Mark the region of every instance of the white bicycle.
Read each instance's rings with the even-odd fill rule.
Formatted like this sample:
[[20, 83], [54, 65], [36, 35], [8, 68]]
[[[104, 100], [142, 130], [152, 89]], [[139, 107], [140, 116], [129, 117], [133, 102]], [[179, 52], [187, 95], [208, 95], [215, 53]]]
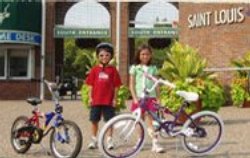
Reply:
[[[182, 136], [181, 139], [182, 144], [185, 150], [192, 154], [197, 155], [203, 155], [207, 154], [213, 150], [217, 147], [221, 140], [224, 129], [224, 124], [222, 120], [215, 112], [207, 111], [202, 111], [197, 113], [190, 116], [185, 112], [185, 108], [189, 106], [191, 102], [197, 101], [199, 97], [197, 93], [191, 92], [181, 91], [177, 91], [176, 94], [185, 99], [182, 105], [178, 112], [174, 113], [171, 112], [167, 109], [156, 103], [155, 102], [155, 106], [158, 110], [166, 113], [172, 115], [174, 119], [172, 120], [163, 121], [158, 115], [152, 112], [145, 108], [145, 103], [149, 97], [148, 96], [149, 92], [153, 90], [158, 84], [163, 84], [175, 88], [175, 85], [166, 80], [158, 79], [146, 73], [144, 73], [145, 76], [155, 82], [151, 89], [144, 89], [145, 96], [139, 101], [139, 107], [133, 113], [127, 114], [123, 114], [116, 116], [107, 122], [101, 130], [99, 135], [98, 142], [99, 149], [105, 157], [116, 158], [127, 158], [136, 156], [139, 153], [143, 146], [145, 141], [146, 131], [145, 123], [141, 119], [141, 110], [144, 109], [150, 115], [158, 125], [154, 132], [159, 132], [163, 136], [167, 135], [171, 137], [178, 136]], [[112, 131], [112, 138], [114, 145], [114, 147], [111, 151], [108, 147], [107, 139], [110, 135], [110, 131]], [[185, 114], [187, 116], [187, 120], [183, 123], [180, 123], [178, 120], [181, 114]]]

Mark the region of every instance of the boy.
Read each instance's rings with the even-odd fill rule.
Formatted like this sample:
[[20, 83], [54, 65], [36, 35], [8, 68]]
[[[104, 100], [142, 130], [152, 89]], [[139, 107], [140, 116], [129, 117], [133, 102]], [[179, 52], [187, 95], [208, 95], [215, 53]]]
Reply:
[[[109, 65], [110, 61], [113, 57], [114, 52], [113, 47], [110, 43], [101, 43], [96, 46], [96, 56], [99, 61], [99, 65], [93, 67], [90, 72], [86, 80], [86, 84], [90, 86], [90, 92], [89, 97], [91, 107], [90, 114], [90, 120], [92, 123], [92, 140], [88, 147], [90, 149], [97, 149], [97, 138], [96, 138], [98, 130], [98, 125], [102, 115], [104, 117], [104, 121], [108, 121], [110, 119], [115, 116], [115, 108], [116, 102], [115, 102], [117, 90], [121, 84], [121, 80], [119, 74], [114, 66]], [[111, 149], [113, 148], [113, 144], [111, 138], [111, 132], [108, 141], [108, 148]]]

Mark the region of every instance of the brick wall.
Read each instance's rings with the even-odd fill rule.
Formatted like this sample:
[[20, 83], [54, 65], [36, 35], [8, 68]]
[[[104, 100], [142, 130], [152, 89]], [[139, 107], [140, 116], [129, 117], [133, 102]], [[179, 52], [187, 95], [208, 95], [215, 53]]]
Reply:
[[[35, 81], [25, 80], [13, 80], [9, 79], [7, 80], [1, 80], [0, 83], [0, 100], [18, 100], [22, 99], [22, 100], [32, 96], [38, 96], [39, 98], [40, 90], [40, 84]], [[35, 79], [39, 79], [40, 77], [40, 49], [39, 47], [35, 47]]]
[[[208, 62], [208, 67], [212, 68], [216, 67], [218, 68], [230, 66], [230, 60], [242, 57], [250, 48], [250, 16], [246, 16], [243, 22], [239, 23], [220, 25], [215, 25], [213, 20], [211, 21], [211, 25], [209, 26], [191, 29], [188, 28], [188, 16], [191, 14], [203, 13], [207, 11], [213, 12], [218, 10], [234, 8], [242, 6], [244, 9], [244, 15], [249, 7], [250, 6], [243, 4], [209, 4], [187, 3], [179, 3], [180, 30], [179, 37], [181, 43], [188, 44], [193, 47], [197, 48], [202, 57], [206, 58]], [[47, 2], [46, 19], [46, 62], [45, 75], [47, 80], [54, 80], [56, 73], [60, 73], [60, 67], [62, 64], [63, 55], [62, 45], [63, 40], [55, 40], [53, 36], [53, 29], [56, 24], [61, 24], [63, 21], [63, 16], [67, 10], [73, 3], [69, 3], [65, 5], [62, 3]], [[133, 39], [128, 39], [127, 33], [129, 24], [129, 16], [133, 17], [132, 12], [134, 15], [136, 11], [130, 8], [129, 3], [121, 3], [121, 36], [119, 58], [120, 63], [119, 70], [123, 83], [128, 85], [128, 73], [129, 63], [133, 58], [133, 43]], [[2, 93], [0, 99], [23, 99], [31, 95], [39, 94], [39, 84], [31, 83], [28, 81], [14, 81], [8, 80], [0, 82], [0, 90]], [[109, 11], [111, 15], [111, 41], [115, 47], [116, 41], [116, 3], [109, 3]], [[232, 77], [232, 73], [219, 72], [218, 74], [223, 84], [229, 84]], [[40, 49], [36, 48], [36, 68], [35, 75], [38, 79], [40, 75]]]
[[[240, 4], [210, 4], [188, 3], [182, 3], [179, 5], [180, 13], [179, 11], [180, 23], [180, 32], [179, 36], [182, 43], [187, 44], [193, 47], [197, 48], [202, 57], [206, 58], [208, 62], [208, 67], [213, 68], [219, 68], [233, 66], [229, 64], [232, 59], [241, 58], [246, 52], [250, 50], [250, 17], [245, 14], [248, 10], [248, 5]], [[241, 12], [246, 16], [245, 17], [244, 21], [240, 23], [236, 23], [220, 25], [216, 25], [214, 21], [214, 11], [219, 11], [225, 9], [236, 8], [238, 7], [242, 7], [245, 9]], [[212, 12], [211, 18], [211, 22], [210, 26], [203, 27], [190, 29], [187, 27], [189, 26], [188, 17], [191, 14], [203, 13], [208, 11]], [[223, 84], [228, 85], [232, 78], [233, 72], [219, 72], [218, 75]]]
[[19, 81], [12, 80], [9, 80], [7, 81], [1, 81], [0, 86], [1, 95], [0, 96], [0, 100], [22, 100], [32, 96], [32, 97], [36, 96], [39, 97], [39, 84], [38, 84], [34, 82], [30, 82], [30, 80], [24, 81], [17, 80]]

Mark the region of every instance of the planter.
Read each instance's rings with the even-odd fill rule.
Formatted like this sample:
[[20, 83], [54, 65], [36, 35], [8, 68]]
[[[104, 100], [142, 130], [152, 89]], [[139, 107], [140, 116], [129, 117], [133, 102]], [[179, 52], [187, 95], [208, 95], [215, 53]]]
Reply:
[[[202, 103], [201, 100], [199, 100], [195, 103], [196, 107], [196, 110], [195, 110], [191, 113], [188, 115], [190, 116], [196, 113], [201, 111], [202, 107]], [[185, 122], [188, 118], [185, 114], [181, 114], [178, 119], [177, 122], [181, 124], [185, 123]]]
[[245, 100], [242, 105], [242, 108], [250, 108], [250, 101], [246, 100]]

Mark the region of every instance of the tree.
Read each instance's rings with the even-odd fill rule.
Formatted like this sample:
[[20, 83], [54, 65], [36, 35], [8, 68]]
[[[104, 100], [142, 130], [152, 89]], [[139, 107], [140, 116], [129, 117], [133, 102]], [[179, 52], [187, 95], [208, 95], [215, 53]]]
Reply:
[[94, 64], [96, 64], [94, 49], [81, 49], [76, 46], [75, 43], [74, 39], [67, 39], [66, 41], [65, 39], [65, 44], [64, 51], [65, 49], [64, 60], [64, 78], [69, 78], [73, 76], [80, 78], [85, 78], [88, 71]]

